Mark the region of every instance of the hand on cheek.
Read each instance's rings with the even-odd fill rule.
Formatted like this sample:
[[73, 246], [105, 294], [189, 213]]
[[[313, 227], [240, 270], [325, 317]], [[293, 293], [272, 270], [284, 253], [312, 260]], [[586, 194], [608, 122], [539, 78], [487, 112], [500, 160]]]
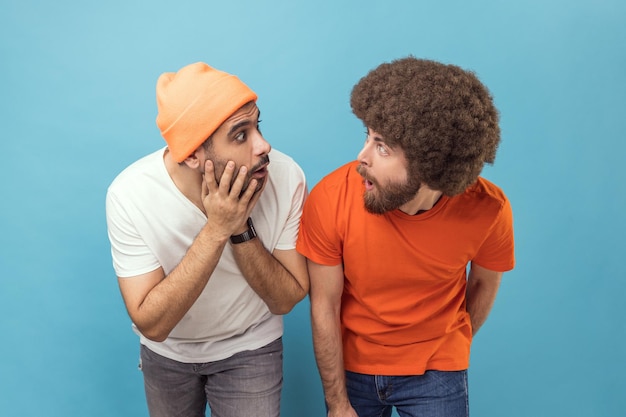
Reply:
[[202, 186], [202, 199], [207, 217], [207, 222], [216, 227], [218, 231], [229, 236], [234, 234], [238, 231], [247, 227], [246, 221], [259, 198], [260, 192], [256, 192], [258, 181], [253, 179], [246, 183], [248, 169], [244, 165], [235, 173], [236, 167], [234, 161], [228, 161], [218, 182], [215, 176], [215, 167], [212, 161], [206, 160]]

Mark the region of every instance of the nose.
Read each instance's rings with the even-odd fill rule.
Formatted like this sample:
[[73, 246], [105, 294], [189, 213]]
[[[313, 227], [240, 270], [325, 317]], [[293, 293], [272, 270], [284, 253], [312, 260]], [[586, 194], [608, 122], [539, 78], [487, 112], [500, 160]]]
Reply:
[[264, 138], [262, 134], [258, 131], [257, 131], [255, 135], [256, 136], [255, 138], [254, 151], [256, 155], [263, 155], [268, 154], [271, 150], [271, 145]]
[[368, 143], [367, 139], [363, 147], [357, 156], [357, 159], [360, 164], [363, 165], [369, 166], [370, 158], [368, 144]]

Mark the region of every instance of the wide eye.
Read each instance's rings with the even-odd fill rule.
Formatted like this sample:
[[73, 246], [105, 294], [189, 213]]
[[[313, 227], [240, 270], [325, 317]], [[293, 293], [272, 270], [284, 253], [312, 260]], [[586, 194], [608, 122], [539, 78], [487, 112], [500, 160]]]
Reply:
[[244, 131], [242, 131], [238, 133], [234, 136], [235, 141], [241, 142], [245, 141], [246, 137], [246, 135]]
[[377, 144], [376, 148], [378, 152], [382, 155], [388, 155], [388, 153], [387, 149], [384, 145], [380, 144]]

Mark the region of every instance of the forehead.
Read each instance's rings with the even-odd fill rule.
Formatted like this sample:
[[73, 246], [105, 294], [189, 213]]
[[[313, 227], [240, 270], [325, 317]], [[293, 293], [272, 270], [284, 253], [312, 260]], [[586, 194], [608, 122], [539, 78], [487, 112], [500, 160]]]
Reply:
[[223, 128], [228, 128], [242, 121], [258, 117], [259, 110], [255, 102], [251, 101], [244, 105], [231, 115], [218, 129], [219, 130]]
[[251, 101], [241, 107], [236, 111], [218, 127], [211, 136], [214, 142], [219, 138], [224, 138], [231, 136], [242, 128], [245, 128], [249, 126], [255, 126], [258, 124], [259, 110], [255, 102]]
[[373, 141], [382, 143], [392, 148], [394, 144], [389, 142], [382, 134], [378, 132], [373, 129], [368, 127], [367, 129], [368, 137], [369, 135]]
[[368, 134], [375, 142], [379, 142], [385, 145], [389, 148], [393, 150], [394, 152], [404, 154], [404, 150], [397, 141], [388, 140], [381, 134], [371, 128], [367, 127]]

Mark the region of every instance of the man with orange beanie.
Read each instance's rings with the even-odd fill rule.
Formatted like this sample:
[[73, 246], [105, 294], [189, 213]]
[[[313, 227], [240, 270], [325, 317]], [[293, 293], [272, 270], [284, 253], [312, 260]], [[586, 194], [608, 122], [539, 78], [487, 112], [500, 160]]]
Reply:
[[493, 305], [503, 272], [514, 267], [513, 221], [510, 203], [500, 188], [479, 176], [485, 163], [493, 163], [500, 138], [497, 110], [488, 91], [473, 73], [452, 65], [408, 57], [378, 66], [358, 82], [351, 93], [352, 111], [366, 125], [366, 139], [357, 159], [335, 170], [314, 187], [305, 204], [297, 250], [308, 258], [311, 287], [310, 294], [314, 348], [330, 417], [390, 416], [394, 407], [402, 417], [465, 417], [469, 414], [467, 376], [471, 339], [485, 321]]
[[200, 62], [159, 77], [156, 88], [158, 110], [157, 123], [167, 146], [133, 163], [118, 175], [107, 190], [106, 215], [113, 262], [122, 296], [141, 345], [141, 362], [149, 411], [152, 417], [179, 416], [189, 417], [204, 416], [208, 405], [213, 416], [279, 416], [282, 381], [282, 315], [290, 311], [308, 292], [308, 277], [305, 260], [295, 250], [301, 212], [307, 189], [303, 172], [291, 158], [270, 147], [259, 130], [260, 116], [255, 93], [236, 77]]

